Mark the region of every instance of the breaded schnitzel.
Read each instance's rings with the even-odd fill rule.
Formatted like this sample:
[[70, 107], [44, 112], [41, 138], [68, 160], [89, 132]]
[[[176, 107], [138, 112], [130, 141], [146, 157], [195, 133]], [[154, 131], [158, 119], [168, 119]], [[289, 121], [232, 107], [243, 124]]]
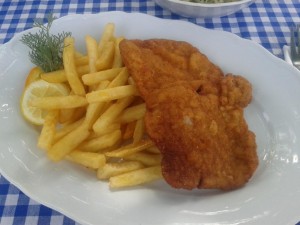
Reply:
[[220, 189], [227, 190], [237, 188], [245, 184], [252, 176], [258, 165], [258, 159], [256, 151], [255, 135], [249, 129], [243, 115], [243, 108], [250, 103], [252, 96], [252, 86], [245, 78], [229, 74], [225, 76], [217, 66], [210, 62], [208, 58], [188, 43], [175, 41], [154, 39], [145, 41], [135, 40], [124, 40], [119, 44], [123, 61], [133, 78], [142, 97], [146, 101], [147, 110], [145, 118], [146, 131], [162, 153], [162, 172], [165, 179], [170, 185], [176, 188], [193, 189], [193, 188]]

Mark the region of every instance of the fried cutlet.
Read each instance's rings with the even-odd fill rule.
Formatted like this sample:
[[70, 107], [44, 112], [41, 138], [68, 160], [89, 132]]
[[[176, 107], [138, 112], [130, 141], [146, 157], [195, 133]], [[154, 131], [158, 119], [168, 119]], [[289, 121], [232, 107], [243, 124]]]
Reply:
[[252, 88], [250, 83], [243, 77], [230, 74], [226, 75], [204, 55], [188, 43], [168, 40], [152, 39], [154, 40], [123, 40], [120, 44], [121, 55], [125, 65], [128, 69], [136, 84], [141, 96], [146, 103], [147, 110], [145, 117], [146, 132], [162, 153], [162, 171], [164, 179], [173, 187], [178, 188], [190, 189], [197, 188], [229, 190], [243, 186], [252, 176], [258, 165], [255, 137], [254, 133], [249, 130], [243, 114], [243, 109], [250, 103], [252, 96]]

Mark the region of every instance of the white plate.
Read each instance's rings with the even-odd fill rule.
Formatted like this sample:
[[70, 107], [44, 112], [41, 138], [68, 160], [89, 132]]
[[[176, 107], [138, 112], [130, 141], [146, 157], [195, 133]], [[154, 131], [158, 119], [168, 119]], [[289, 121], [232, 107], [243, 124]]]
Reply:
[[300, 219], [299, 205], [300, 199], [300, 164], [299, 160], [300, 146], [300, 78], [297, 70], [253, 42], [242, 39], [230, 33], [208, 30], [187, 22], [160, 19], [142, 14], [130, 14], [119, 12], [110, 12], [94, 15], [72, 15], [56, 20], [53, 26], [53, 32], [72, 31], [79, 49], [84, 50], [84, 35], [89, 34], [96, 38], [100, 37], [104, 25], [109, 22], [116, 23], [116, 35], [123, 35], [127, 38], [164, 38], [187, 41], [197, 47], [225, 71], [244, 75], [253, 85], [254, 100], [246, 110], [245, 114], [250, 127], [256, 133], [260, 163], [259, 168], [249, 183], [243, 188], [229, 192], [201, 190], [189, 191], [171, 189], [163, 181], [141, 187], [119, 191], [109, 191], [107, 183], [98, 181], [93, 173], [66, 162], [55, 164], [46, 159], [44, 152], [36, 148], [37, 130], [25, 122], [20, 115], [19, 102], [25, 77], [32, 65], [27, 58], [27, 48], [22, 45], [19, 40], [22, 34], [17, 35], [8, 43], [1, 47], [0, 58], [0, 172], [11, 182], [32, 198], [84, 224], [126, 225], [209, 224], [296, 224]]

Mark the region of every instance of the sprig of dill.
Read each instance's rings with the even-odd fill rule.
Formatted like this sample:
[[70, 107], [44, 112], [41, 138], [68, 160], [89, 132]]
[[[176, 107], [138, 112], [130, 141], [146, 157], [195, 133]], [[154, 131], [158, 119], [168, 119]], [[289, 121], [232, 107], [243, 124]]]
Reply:
[[59, 33], [55, 35], [50, 33], [50, 29], [55, 18], [52, 13], [47, 16], [48, 23], [44, 25], [42, 20], [35, 20], [33, 26], [40, 28], [37, 33], [31, 33], [25, 34], [21, 37], [21, 41], [31, 49], [29, 56], [32, 63], [39, 67], [45, 72], [49, 72], [64, 68], [63, 67], [63, 61], [62, 56], [64, 44], [64, 40], [66, 36], [71, 36], [71, 32], [65, 32]]

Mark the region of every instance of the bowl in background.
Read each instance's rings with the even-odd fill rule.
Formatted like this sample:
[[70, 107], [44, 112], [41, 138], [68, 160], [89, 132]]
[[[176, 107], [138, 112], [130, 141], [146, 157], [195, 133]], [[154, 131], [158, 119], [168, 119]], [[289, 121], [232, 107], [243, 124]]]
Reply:
[[158, 5], [165, 9], [169, 10], [174, 13], [185, 17], [200, 18], [206, 18], [219, 17], [229, 15], [234, 13], [248, 6], [254, 2], [256, 0], [242, 0], [234, 2], [222, 3], [199, 3], [189, 2], [181, 0], [154, 0]]

